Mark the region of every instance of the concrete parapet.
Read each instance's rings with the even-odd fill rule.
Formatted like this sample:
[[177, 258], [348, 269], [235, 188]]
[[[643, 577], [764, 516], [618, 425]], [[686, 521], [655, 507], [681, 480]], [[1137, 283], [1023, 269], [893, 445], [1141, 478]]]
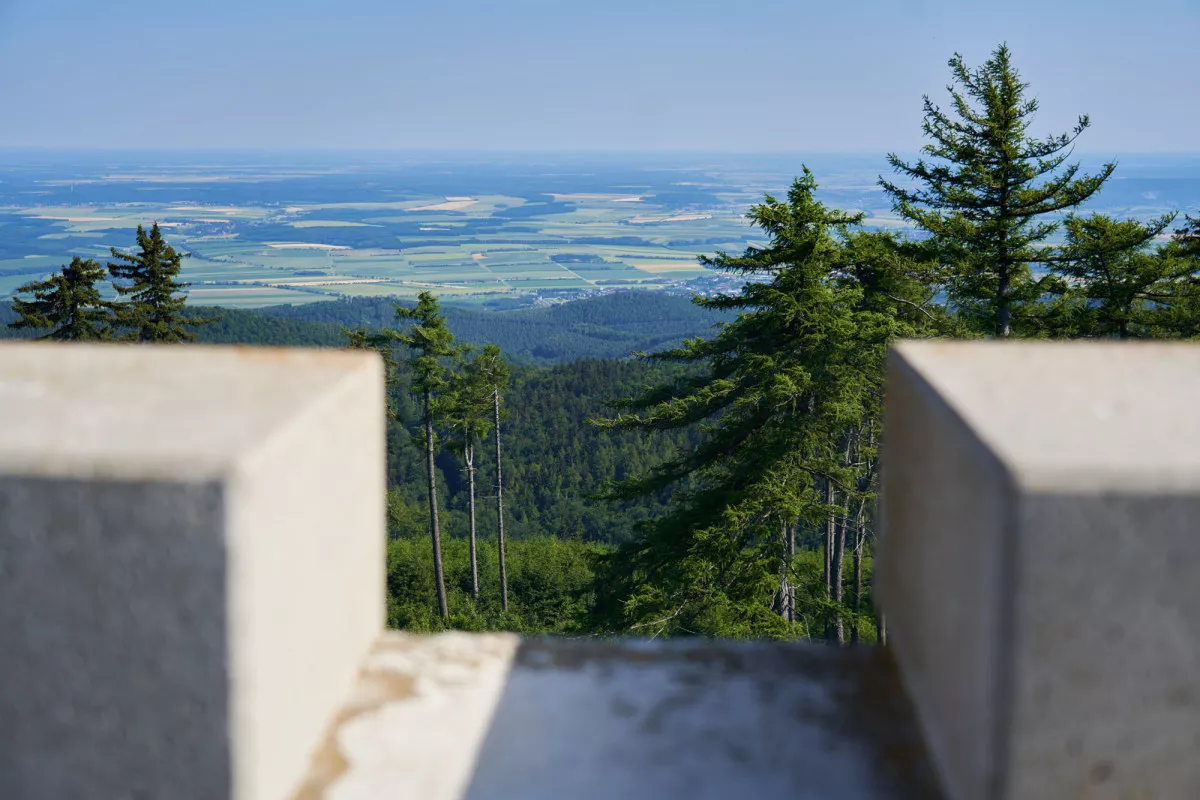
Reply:
[[377, 357], [360, 353], [230, 348], [12, 344], [0, 346], [0, 403], [7, 429], [0, 441], [0, 798], [278, 798], [293, 791], [325, 726], [353, 683], [360, 662], [383, 627], [384, 423], [382, 369]]
[[1200, 392], [1200, 348], [1180, 344], [914, 343], [898, 346], [889, 365], [883, 457], [882, 541], [877, 581], [897, 661], [948, 794], [954, 800], [1200, 797], [1200, 585], [1200, 419], [1194, 411]]
[[841, 649], [808, 644], [684, 641], [525, 639], [509, 634], [445, 634], [423, 637], [389, 632], [366, 661], [358, 685], [317, 752], [297, 800], [397, 798], [432, 800], [725, 800], [729, 798], [787, 797], [802, 800], [935, 800], [940, 796], [909, 704], [885, 649]]

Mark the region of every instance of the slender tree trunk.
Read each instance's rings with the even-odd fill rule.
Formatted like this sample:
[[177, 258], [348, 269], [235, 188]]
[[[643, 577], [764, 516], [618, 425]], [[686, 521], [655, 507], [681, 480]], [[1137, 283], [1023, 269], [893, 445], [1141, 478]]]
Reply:
[[[830, 598], [832, 584], [831, 575], [832, 553], [832, 544], [834, 536], [835, 520], [835, 513], [831, 510], [828, 519], [826, 533], [823, 543], [825, 596]], [[827, 481], [826, 502], [828, 506], [832, 507], [836, 499], [836, 494], [831, 481]]]
[[859, 642], [859, 622], [861, 611], [863, 569], [863, 555], [862, 550], [864, 543], [865, 502], [860, 504], [856, 521], [855, 536], [854, 561], [855, 582], [853, 611], [854, 615], [850, 640], [853, 645]]
[[837, 614], [835, 619], [836, 639], [839, 645], [845, 644], [845, 637], [844, 622], [842, 613], [843, 601], [843, 572], [846, 530], [848, 521], [847, 516], [843, 515], [840, 522], [836, 539], [834, 561], [832, 566], [833, 576], [833, 600], [835, 601]]
[[1009, 295], [1010, 282], [1008, 264], [1001, 264], [999, 268], [998, 297], [999, 306], [998, 313], [998, 334], [1000, 338], [1008, 338], [1011, 333], [1010, 321], [1011, 313]]
[[[836, 521], [835, 513], [831, 508], [828, 520], [823, 544], [824, 556], [824, 594], [826, 599], [832, 599], [832, 568], [833, 546], [835, 537]], [[831, 480], [827, 480], [827, 489], [826, 496], [827, 504], [832, 507], [836, 499], [836, 494]], [[832, 621], [827, 617], [825, 623], [825, 639], [831, 639], [833, 635]]]
[[496, 496], [498, 520], [498, 545], [502, 608], [504, 612], [508, 610], [508, 592], [505, 553], [503, 491], [500, 427], [500, 394], [498, 388], [493, 391], [494, 411], [494, 438], [496, 457]]
[[[788, 622], [796, 622], [796, 588], [793, 582], [789, 578], [788, 585], [787, 599], [788, 605]], [[795, 552], [795, 524], [789, 525], [785, 524], [787, 533], [786, 542], [789, 569], [794, 560]]]
[[464, 450], [464, 454], [467, 467], [469, 487], [469, 520], [470, 554], [472, 581], [472, 593], [474, 600], [479, 601], [479, 586], [477, 552], [476, 503], [474, 449], [474, 440], [469, 434]]
[[430, 526], [434, 560], [435, 575], [440, 613], [443, 620], [448, 620], [448, 606], [444, 578], [442, 555], [440, 544], [440, 529], [436, 485], [434, 438], [431, 392], [426, 391], [424, 399], [425, 403], [425, 419], [427, 454], [428, 490], [430, 517]]
[[782, 555], [780, 567], [780, 583], [778, 593], [778, 611], [785, 620], [792, 621], [788, 602], [790, 581], [789, 580], [789, 571], [790, 561], [788, 549], [788, 526], [785, 518], [781, 517], [781, 543]]
[[[1009, 338], [1011, 331], [1010, 327], [1011, 313], [1010, 282], [1012, 265], [1008, 251], [1008, 228], [1002, 228], [999, 233], [997, 266], [998, 274], [998, 282], [996, 299], [998, 304], [998, 335], [1002, 338]], [[1009, 191], [1006, 183], [1001, 190], [999, 214], [1003, 225], [1009, 221]], [[1000, 174], [1007, 176], [1011, 172], [1009, 163], [1005, 160]]]
[[876, 623], [877, 641], [879, 645], [886, 646], [887, 642], [887, 638], [886, 617], [881, 613], [877, 611]]

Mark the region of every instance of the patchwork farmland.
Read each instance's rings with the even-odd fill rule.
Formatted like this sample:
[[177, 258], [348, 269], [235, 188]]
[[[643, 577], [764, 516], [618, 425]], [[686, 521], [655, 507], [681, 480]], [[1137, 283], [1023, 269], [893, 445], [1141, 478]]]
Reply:
[[[29, 155], [0, 160], [0, 298], [77, 256], [107, 260], [111, 247], [130, 248], [137, 225], [158, 221], [173, 244], [191, 254], [183, 266], [194, 303], [245, 307], [316, 302], [338, 297], [413, 296], [426, 289], [461, 302], [503, 306], [548, 296], [572, 297], [618, 289], [657, 290], [686, 287], [708, 274], [696, 256], [763, 243], [744, 215], [767, 192], [781, 196], [803, 165], [798, 157], [656, 157], [652, 159], [511, 159], [498, 163], [456, 158], [323, 156], [304, 167], [285, 159], [171, 156], [156, 164], [121, 165], [119, 158], [84, 154], [44, 161]], [[840, 208], [864, 211], [868, 226], [899, 228], [874, 182], [882, 165], [858, 157], [807, 159], [820, 179], [823, 199]], [[1152, 204], [1144, 192], [1105, 205], [1140, 217], [1181, 205], [1158, 187]]]

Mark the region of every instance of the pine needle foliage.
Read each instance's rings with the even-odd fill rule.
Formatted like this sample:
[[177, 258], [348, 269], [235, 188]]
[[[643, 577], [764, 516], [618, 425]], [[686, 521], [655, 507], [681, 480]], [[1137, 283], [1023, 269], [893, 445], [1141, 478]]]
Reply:
[[1081, 173], [1079, 163], [1068, 163], [1076, 140], [1091, 124], [1084, 114], [1069, 133], [1036, 140], [1028, 132], [1039, 105], [1013, 65], [1009, 48], [1001, 44], [983, 66], [971, 70], [958, 53], [949, 60], [951, 109], [946, 111], [925, 96], [923, 133], [931, 141], [922, 148], [923, 156], [910, 163], [891, 153], [889, 163], [905, 181], [896, 183], [880, 178], [880, 185], [891, 198], [895, 212], [931, 236], [945, 268], [946, 297], [975, 332], [999, 336], [1038, 334], [1044, 306], [1040, 301], [1048, 286], [1030, 267], [1044, 260], [1044, 245], [1059, 226], [1058, 213], [1078, 206], [1099, 191], [1116, 167], [1109, 162], [1095, 176]]
[[96, 285], [107, 278], [105, 268], [92, 259], [85, 260], [77, 256], [57, 273], [42, 281], [36, 281], [23, 285], [17, 290], [18, 294], [33, 294], [32, 300], [18, 298], [13, 301], [13, 308], [20, 318], [9, 327], [21, 329], [50, 329], [40, 339], [71, 341], [93, 341], [111, 338], [112, 304], [104, 300]]
[[1200, 333], [1195, 309], [1200, 296], [1194, 277], [1198, 265], [1177, 247], [1155, 247], [1155, 242], [1176, 218], [1172, 213], [1147, 222], [1132, 219], [1118, 220], [1097, 213], [1086, 217], [1070, 216], [1065, 221], [1066, 239], [1055, 255], [1051, 267], [1063, 279], [1057, 291], [1057, 303], [1062, 319], [1061, 327], [1053, 332], [1073, 338], [1176, 338]]
[[[117, 326], [128, 332], [122, 338], [135, 341], [159, 343], [193, 341], [197, 336], [189, 328], [210, 323], [216, 319], [198, 317], [184, 313], [187, 296], [182, 292], [189, 284], [177, 280], [185, 254], [176, 250], [164, 240], [157, 221], [148, 232], [140, 224], [137, 229], [136, 250], [128, 254], [111, 247], [112, 260], [108, 266], [117, 293], [127, 299], [114, 307]], [[129, 281], [125, 285], [116, 281]]]
[[[863, 215], [830, 210], [813, 197], [817, 182], [807, 168], [783, 201], [768, 196], [747, 215], [769, 238], [768, 246], [701, 259], [706, 266], [748, 277], [742, 293], [695, 300], [699, 305], [737, 312], [736, 321], [723, 325], [712, 338], [688, 340], [683, 346], [644, 357], [692, 366], [682, 378], [648, 389], [618, 406], [616, 416], [593, 422], [601, 427], [655, 432], [694, 426], [702, 432], [700, 443], [644, 474], [610, 488], [609, 497], [623, 499], [676, 487], [671, 511], [643, 527], [638, 538], [604, 560], [597, 585], [598, 609], [610, 629], [656, 634], [796, 637], [803, 630], [772, 611], [770, 598], [778, 591], [781, 569], [789, 570], [779, 533], [782, 525], [798, 520], [815, 525], [832, 511], [819, 489], [830, 484], [840, 488], [844, 497], [862, 499], [874, 484], [857, 480], [860, 464], [875, 446], [862, 434], [878, 414], [884, 354], [892, 339], [926, 330], [941, 313], [928, 307], [933, 296], [920, 270], [895, 237], [856, 231]], [[854, 461], [847, 458], [851, 438], [860, 441]]]

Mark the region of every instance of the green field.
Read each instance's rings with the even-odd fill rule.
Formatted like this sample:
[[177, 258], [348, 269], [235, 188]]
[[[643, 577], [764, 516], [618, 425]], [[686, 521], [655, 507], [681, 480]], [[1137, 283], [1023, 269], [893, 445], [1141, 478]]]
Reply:
[[[904, 230], [875, 183], [886, 161], [852, 156], [827, 157], [822, 164], [778, 156], [682, 157], [651, 162], [565, 159], [558, 162], [420, 159], [372, 164], [266, 165], [128, 164], [116, 167], [102, 160], [66, 167], [0, 167], [0, 298], [77, 256], [108, 260], [111, 248], [131, 248], [136, 227], [158, 221], [172, 244], [191, 254], [182, 271], [198, 302], [235, 306], [311, 303], [338, 297], [414, 296], [425, 289], [466, 302], [510, 305], [603, 293], [614, 288], [691, 291], [737, 289], [735, 276], [717, 276], [697, 264], [697, 257], [764, 243], [745, 218], [749, 207], [768, 193], [781, 198], [803, 162], [814, 168], [823, 200], [833, 207], [864, 212], [866, 226]], [[1118, 216], [1147, 216], [1173, 210], [1196, 213], [1195, 184], [1149, 172], [1106, 188], [1097, 209]]]
[[570, 291], [587, 293], [615, 286], [656, 288], [704, 274], [695, 255], [720, 247], [741, 248], [749, 232], [740, 209], [687, 209], [656, 203], [653, 196], [546, 193], [543, 200], [501, 195], [415, 195], [390, 202], [295, 204], [281, 206], [206, 204], [186, 202], [0, 208], [0, 235], [19, 226], [38, 230], [28, 253], [10, 250], [0, 262], [0, 295], [12, 293], [20, 284], [40, 277], [76, 255], [105, 260], [111, 247], [131, 247], [136, 226], [157, 221], [175, 246], [190, 253], [182, 272], [197, 303], [250, 307], [347, 297], [392, 295], [410, 297], [425, 289], [461, 298]]

